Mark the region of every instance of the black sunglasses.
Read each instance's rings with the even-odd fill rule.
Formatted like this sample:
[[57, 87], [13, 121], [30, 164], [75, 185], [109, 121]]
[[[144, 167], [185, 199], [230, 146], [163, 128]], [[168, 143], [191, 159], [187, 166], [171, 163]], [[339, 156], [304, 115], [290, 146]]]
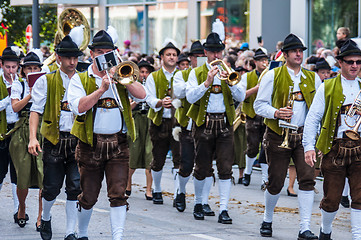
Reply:
[[354, 65], [352, 64], [356, 63], [356, 65], [361, 65], [361, 60], [354, 61], [352, 60], [344, 60], [342, 61], [349, 65]]

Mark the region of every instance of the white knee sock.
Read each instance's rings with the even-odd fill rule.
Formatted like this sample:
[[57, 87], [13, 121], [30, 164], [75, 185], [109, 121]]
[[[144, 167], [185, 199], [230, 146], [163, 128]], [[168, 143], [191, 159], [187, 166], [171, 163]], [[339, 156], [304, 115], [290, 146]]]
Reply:
[[300, 216], [300, 232], [302, 233], [307, 230], [310, 230], [310, 226], [312, 210], [314, 199], [314, 191], [309, 191], [299, 190], [298, 195], [299, 208]]
[[77, 207], [77, 201], [75, 200], [67, 200], [66, 203], [66, 220], [67, 218], [66, 227], [66, 236], [75, 232], [75, 228], [76, 228], [78, 212]]
[[264, 217], [263, 221], [269, 223], [273, 221], [273, 217], [274, 209], [280, 196], [280, 193], [273, 195], [268, 192], [268, 190], [266, 190], [264, 194], [265, 202], [265, 206]]
[[17, 211], [18, 213], [19, 203], [19, 202], [17, 194], [17, 185], [13, 183], [11, 184], [12, 188], [13, 201], [14, 205], [14, 215]]
[[53, 205], [55, 201], [55, 199], [51, 201], [48, 201], [43, 198], [42, 199], [42, 208], [43, 206], [42, 215], [42, 220], [47, 221], [49, 221], [51, 218], [51, 214], [50, 212]]
[[202, 204], [208, 204], [208, 201], [211, 188], [214, 180], [212, 176], [211, 177], [207, 177], [205, 178], [205, 182], [202, 192]]
[[360, 240], [361, 238], [361, 210], [357, 209], [355, 209], [351, 208], [351, 224], [352, 234], [353, 240]]
[[252, 168], [253, 164], [256, 159], [256, 157], [252, 158], [248, 157], [248, 155], [245, 155], [246, 159], [246, 166], [244, 172], [244, 174], [249, 174], [247, 175], [251, 174], [252, 170]]
[[84, 237], [88, 237], [88, 228], [90, 220], [92, 214], [93, 208], [92, 208], [88, 210], [82, 208], [81, 211], [78, 211], [78, 236], [79, 238]]
[[161, 189], [161, 182], [162, 174], [163, 170], [157, 171], [155, 171], [151, 170], [154, 184], [154, 192], [159, 192], [163, 191]]
[[118, 207], [111, 207], [110, 210], [110, 218], [111, 222], [112, 238], [114, 240], [121, 240], [123, 235], [125, 222], [126, 218], [126, 206], [122, 206]]
[[268, 182], [268, 164], [262, 163], [259, 165], [261, 166], [262, 178], [262, 183], [264, 183]]
[[330, 234], [332, 231], [332, 223], [337, 213], [337, 211], [331, 212], [327, 212], [322, 209], [321, 208], [322, 220], [321, 227], [321, 231], [325, 234]]
[[349, 187], [348, 178], [346, 178], [345, 181], [345, 183], [343, 191], [342, 196], [348, 196], [349, 194]]
[[176, 198], [177, 192], [179, 188], [179, 173], [178, 175], [179, 169], [174, 169], [176, 168], [172, 169], [172, 173], [174, 182], [174, 199]]
[[190, 176], [186, 177], [181, 177], [183, 176], [178, 175], [179, 185], [179, 193], [184, 193], [185, 195], [186, 191], [186, 185], [187, 183], [190, 178]]
[[231, 186], [231, 179], [228, 179], [222, 180], [220, 178], [219, 182], [219, 186], [220, 204], [220, 213], [224, 210], [228, 210], [228, 205], [230, 192]]
[[195, 200], [195, 204], [202, 204], [202, 193], [205, 183], [205, 179], [203, 180], [198, 180], [195, 178], [194, 178]]

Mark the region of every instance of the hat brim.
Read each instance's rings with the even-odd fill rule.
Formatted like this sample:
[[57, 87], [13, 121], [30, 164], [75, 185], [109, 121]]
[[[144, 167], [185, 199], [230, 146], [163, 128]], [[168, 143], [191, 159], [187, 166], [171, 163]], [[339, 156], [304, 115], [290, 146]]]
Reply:
[[340, 60], [347, 56], [353, 56], [358, 55], [356, 56], [361, 56], [361, 50], [355, 49], [353, 50], [346, 51], [342, 53], [337, 56], [336, 55], [336, 59]]
[[177, 64], [181, 63], [183, 61], [191, 62], [190, 61], [188, 58], [181, 58], [183, 59], [179, 59], [177, 62]]
[[197, 49], [191, 50], [189, 54], [187, 55], [191, 56], [189, 55], [200, 54], [204, 54], [204, 49], [199, 49], [201, 48]]
[[36, 65], [40, 67], [41, 67], [44, 65], [38, 62], [29, 62], [31, 61], [27, 62], [19, 65], [22, 67], [32, 65]]
[[331, 70], [331, 67], [329, 66], [324, 65], [317, 67], [316, 65], [315, 70], [316, 71], [323, 69], [330, 70]]
[[7, 61], [9, 61], [20, 62], [20, 58], [18, 58], [10, 56], [9, 57], [7, 56], [0, 56], [0, 60]]
[[225, 45], [224, 43], [220, 44], [210, 44], [204, 43], [203, 45], [206, 51], [216, 52], [223, 51], [225, 49]]
[[295, 49], [302, 49], [302, 51], [304, 51], [308, 48], [304, 46], [299, 44], [295, 44], [297, 45], [289, 45], [285, 46], [280, 50], [283, 52]]
[[116, 46], [104, 45], [94, 45], [96, 46], [92, 45], [88, 45], [88, 48], [93, 51], [95, 49], [110, 49], [114, 50], [118, 48]]
[[63, 57], [78, 57], [83, 55], [84, 54], [80, 51], [76, 52], [58, 52], [57, 55]]
[[180, 54], [180, 50], [178, 48], [174, 47], [166, 47], [162, 48], [159, 52], [159, 55], [163, 55], [164, 51], [167, 49], [175, 49], [177, 53], [177, 56], [181, 55]]
[[256, 56], [253, 57], [254, 60], [259, 60], [263, 58], [267, 58], [268, 60], [268, 56], [264, 54]]

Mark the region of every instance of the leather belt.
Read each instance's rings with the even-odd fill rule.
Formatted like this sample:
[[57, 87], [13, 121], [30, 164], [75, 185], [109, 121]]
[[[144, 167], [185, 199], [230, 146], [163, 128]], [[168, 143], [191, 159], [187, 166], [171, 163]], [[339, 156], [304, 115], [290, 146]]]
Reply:
[[340, 114], [347, 114], [347, 113], [351, 107], [351, 104], [346, 104], [348, 105], [344, 105], [341, 107]]
[[210, 92], [214, 94], [217, 94], [222, 93], [222, 89], [221, 85], [212, 85], [211, 88]]
[[66, 111], [70, 112], [71, 111], [69, 107], [69, 103], [66, 101], [62, 102], [61, 103], [61, 109], [62, 111]]
[[292, 94], [294, 101], [305, 101], [304, 97], [301, 91], [297, 91], [299, 92], [293, 92]]
[[100, 108], [104, 108], [109, 109], [114, 108], [118, 108], [118, 106], [115, 100], [116, 99], [110, 98], [102, 98], [104, 99], [99, 99], [97, 103], [97, 107]]

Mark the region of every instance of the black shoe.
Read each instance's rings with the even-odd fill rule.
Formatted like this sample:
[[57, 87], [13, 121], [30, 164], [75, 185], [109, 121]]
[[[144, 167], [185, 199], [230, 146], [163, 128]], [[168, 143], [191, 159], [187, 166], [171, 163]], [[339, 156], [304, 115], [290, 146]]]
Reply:
[[41, 226], [41, 224], [38, 226], [36, 221], [35, 225], [36, 227], [36, 231], [39, 232], [40, 232]]
[[[14, 223], [18, 223], [19, 219], [18, 218], [18, 213], [17, 211], [14, 215]], [[25, 221], [28, 221], [29, 219], [29, 218], [28, 214], [25, 214]]]
[[308, 240], [317, 239], [319, 238], [310, 231], [311, 230], [307, 230], [303, 232], [301, 235], [300, 231], [298, 235], [298, 240]]
[[202, 204], [196, 204], [194, 207], [193, 215], [196, 220], [204, 220], [204, 214], [202, 206]]
[[52, 220], [47, 221], [41, 220], [40, 231], [41, 238], [44, 240], [51, 240], [52, 236], [51, 221]]
[[65, 240], [77, 240], [78, 238], [74, 235], [76, 234], [70, 234], [63, 239]]
[[88, 240], [88, 237], [80, 237], [82, 238], [78, 238], [78, 240]]
[[203, 204], [202, 206], [204, 215], [207, 216], [215, 216], [214, 210], [213, 212], [212, 210], [209, 205], [210, 204]]
[[320, 228], [320, 234], [318, 239], [321, 240], [332, 240], [331, 237], [331, 233], [327, 234], [323, 233]]
[[340, 203], [343, 207], [348, 208], [350, 207], [350, 204], [348, 196], [342, 196], [341, 198], [341, 202]]
[[243, 178], [242, 177], [238, 179], [238, 184], [243, 184]]
[[129, 197], [131, 194], [131, 190], [125, 190], [125, 195]]
[[179, 212], [183, 212], [184, 211], [186, 207], [185, 195], [184, 193], [181, 193], [177, 194], [175, 201], [176, 208]]
[[291, 193], [287, 188], [287, 195], [291, 197], [297, 197], [298, 195], [294, 193]]
[[251, 178], [251, 174], [244, 174], [243, 183], [244, 186], [249, 186]]
[[232, 224], [232, 220], [229, 216], [227, 210], [223, 210], [219, 215], [218, 219], [218, 223], [227, 224]]
[[160, 192], [153, 192], [153, 204], [163, 204], [163, 202], [162, 193]]
[[272, 221], [271, 223], [265, 222], [263, 221], [261, 225], [260, 232], [261, 236], [264, 237], [272, 237]]
[[153, 200], [153, 197], [151, 197], [147, 196], [146, 192], [145, 195], [146, 200]]
[[19, 227], [23, 228], [24, 226], [25, 228], [26, 222], [27, 222], [25, 218], [20, 218], [19, 217], [18, 222]]

